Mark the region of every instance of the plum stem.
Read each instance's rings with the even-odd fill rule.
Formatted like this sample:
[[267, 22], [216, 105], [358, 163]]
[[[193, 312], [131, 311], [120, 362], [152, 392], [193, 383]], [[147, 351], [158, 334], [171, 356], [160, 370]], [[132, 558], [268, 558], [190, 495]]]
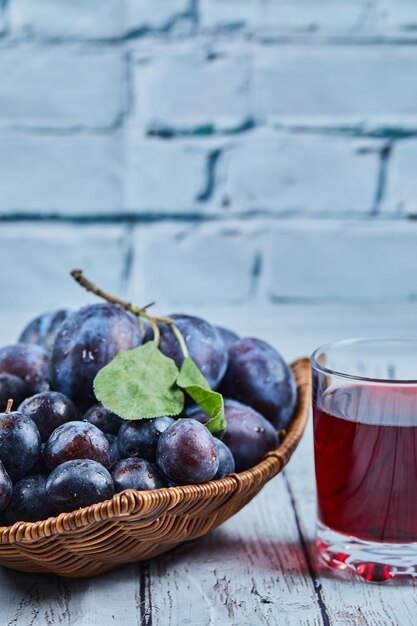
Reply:
[[5, 410], [6, 414], [7, 414], [11, 413], [13, 405], [13, 399], [9, 399], [7, 403], [6, 412]]
[[147, 309], [155, 304], [152, 302], [143, 307], [137, 307], [128, 302], [109, 294], [98, 287], [86, 278], [81, 270], [76, 269], [69, 272], [77, 283], [89, 292], [92, 293], [110, 303], [118, 305], [135, 315], [140, 319], [142, 317], [149, 321], [153, 331], [155, 344], [159, 345], [160, 335], [160, 331], [158, 326], [158, 322], [167, 325], [171, 328], [177, 339], [181, 348], [184, 358], [188, 358], [189, 354], [184, 337], [172, 319], [168, 317], [154, 316], [147, 313]]

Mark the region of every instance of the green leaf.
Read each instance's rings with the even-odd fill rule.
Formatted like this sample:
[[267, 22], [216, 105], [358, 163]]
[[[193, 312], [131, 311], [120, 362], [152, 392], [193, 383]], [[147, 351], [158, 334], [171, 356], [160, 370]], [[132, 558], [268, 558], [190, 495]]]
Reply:
[[210, 420], [206, 425], [213, 435], [220, 437], [224, 434], [226, 427], [223, 398], [221, 394], [211, 390], [207, 381], [191, 358], [188, 357], [183, 361], [177, 381], [177, 385], [185, 390], [188, 395], [195, 401], [210, 418]]
[[136, 420], [164, 416], [176, 416], [182, 412], [184, 405], [184, 393], [175, 385], [178, 374], [178, 369], [173, 360], [163, 355], [159, 350], [155, 342], [151, 341], [146, 344], [132, 350], [120, 352], [109, 364], [99, 371], [94, 380], [94, 391], [97, 399], [107, 408], [125, 420]]

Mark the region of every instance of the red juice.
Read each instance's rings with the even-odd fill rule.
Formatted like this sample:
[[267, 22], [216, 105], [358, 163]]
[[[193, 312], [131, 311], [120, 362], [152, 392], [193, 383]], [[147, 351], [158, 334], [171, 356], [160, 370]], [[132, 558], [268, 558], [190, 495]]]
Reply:
[[368, 541], [401, 543], [417, 542], [417, 390], [411, 386], [401, 385], [348, 385], [334, 390], [329, 389], [322, 395], [321, 408], [314, 406], [314, 437], [319, 519], [325, 525], [335, 531]]

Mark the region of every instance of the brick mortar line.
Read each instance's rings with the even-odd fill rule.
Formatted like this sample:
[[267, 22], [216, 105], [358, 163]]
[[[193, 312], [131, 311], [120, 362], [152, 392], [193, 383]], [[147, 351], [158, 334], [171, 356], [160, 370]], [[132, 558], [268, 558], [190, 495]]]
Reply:
[[73, 216], [36, 213], [37, 214], [6, 214], [0, 215], [0, 224], [38, 224], [53, 225], [60, 224], [79, 225], [144, 224], [173, 223], [192, 224], [210, 224], [214, 223], [221, 224], [234, 221], [238, 222], [244, 219], [246, 223], [271, 222], [280, 223], [284, 222], [298, 224], [303, 221], [307, 221], [318, 224], [323, 223], [346, 223], [353, 224], [382, 223], [407, 223], [416, 221], [417, 215], [410, 215], [394, 213], [380, 213], [376, 214], [370, 209], [367, 214], [355, 213], [339, 213], [283, 212], [275, 214], [270, 212], [253, 212], [223, 213], [219, 212], [209, 215], [204, 211], [189, 214], [173, 213], [169, 214], [159, 213], [148, 213], [136, 214], [117, 213], [105, 215], [79, 215]]

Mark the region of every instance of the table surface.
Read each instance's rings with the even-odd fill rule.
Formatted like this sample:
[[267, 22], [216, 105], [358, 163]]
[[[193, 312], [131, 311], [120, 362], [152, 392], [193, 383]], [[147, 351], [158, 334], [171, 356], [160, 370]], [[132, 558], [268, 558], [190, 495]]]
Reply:
[[[260, 494], [239, 513], [219, 528], [202, 538], [182, 545], [169, 553], [142, 564], [133, 564], [91, 580], [70, 580], [48, 575], [30, 575], [0, 568], [0, 624], [6, 626], [107, 626], [118, 624], [149, 626], [200, 626], [211, 625], [234, 626], [289, 625], [404, 626], [416, 624], [417, 584], [410, 581], [393, 585], [372, 585], [327, 569], [317, 561], [313, 544], [315, 503], [311, 423], [305, 437], [284, 472], [269, 483]], [[290, 359], [309, 353], [316, 345], [336, 338], [360, 335], [402, 334], [417, 335], [417, 310], [411, 305], [405, 308], [285, 307], [255, 313], [247, 309], [203, 311], [210, 318], [236, 328], [243, 334], [255, 334], [271, 341]], [[0, 318], [0, 345], [8, 343], [31, 313], [19, 311]]]

